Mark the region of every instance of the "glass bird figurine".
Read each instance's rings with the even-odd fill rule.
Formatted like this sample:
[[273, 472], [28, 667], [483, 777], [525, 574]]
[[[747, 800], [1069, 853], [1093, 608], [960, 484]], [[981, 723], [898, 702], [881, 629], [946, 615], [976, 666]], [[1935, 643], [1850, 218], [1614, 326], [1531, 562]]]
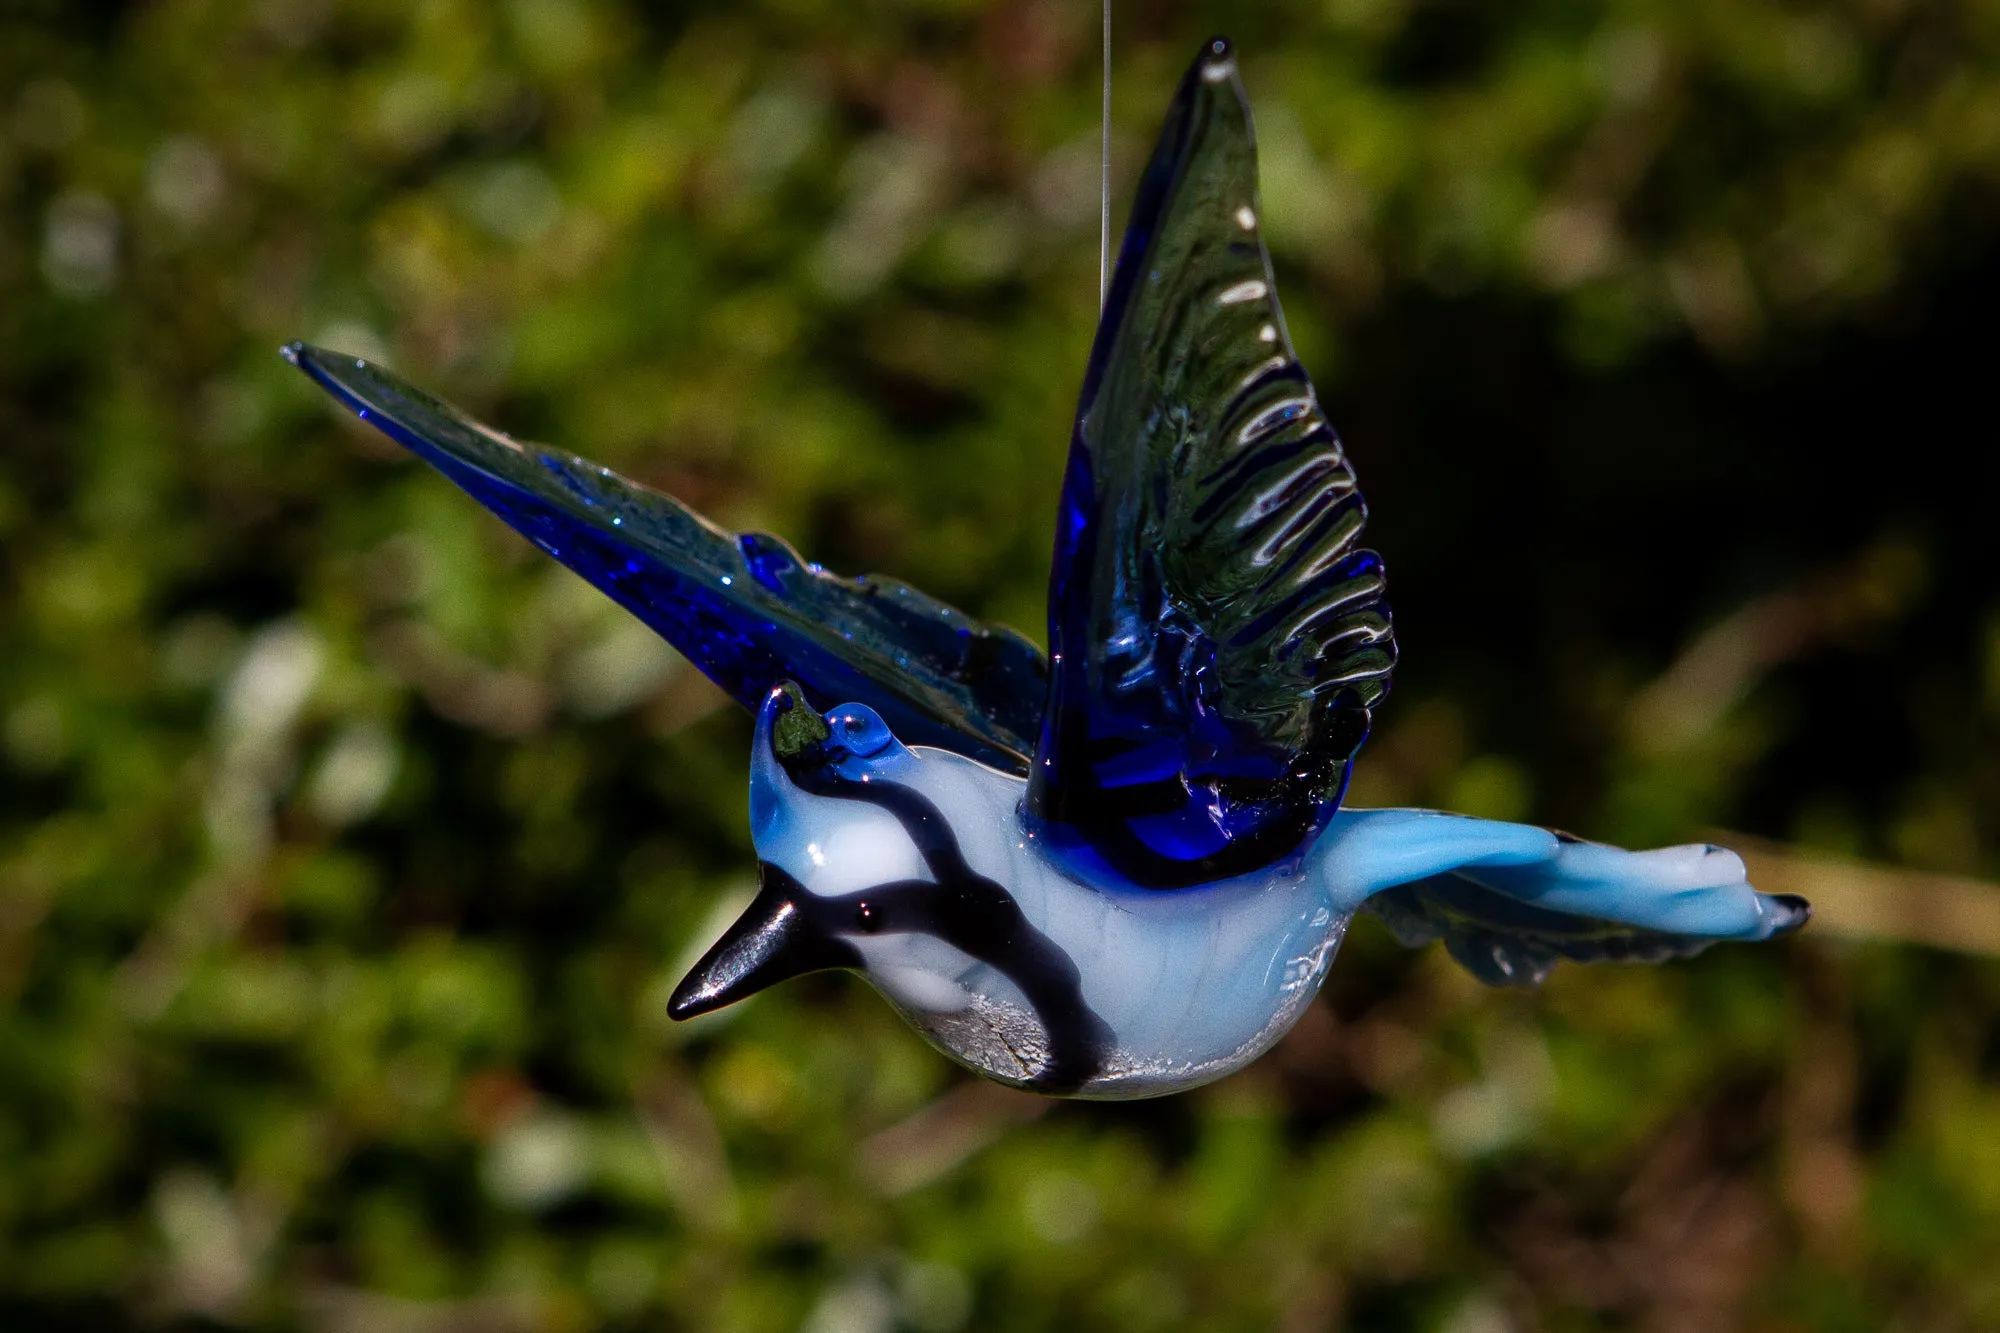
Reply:
[[942, 1053], [999, 1082], [1048, 1094], [1123, 1099], [1185, 1090], [1240, 1068], [1275, 1043], [1311, 1004], [1354, 913], [1372, 910], [1409, 946], [1435, 940], [1488, 984], [1535, 984], [1561, 959], [1655, 961], [1689, 955], [1718, 940], [1764, 940], [1804, 924], [1807, 903], [1754, 891], [1736, 854], [1705, 844], [1632, 852], [1533, 827], [1422, 810], [1344, 808], [1348, 774], [1397, 660], [1381, 559], [1359, 545], [1366, 509], [1352, 469], [1289, 342], [1262, 239], [1251, 118], [1229, 43], [1205, 44], [1180, 85], [1141, 183], [1085, 375], [1060, 501], [1048, 610], [1049, 653], [888, 578], [840, 578], [766, 535], [727, 533], [674, 500], [569, 454], [512, 441], [368, 363], [295, 343], [284, 354], [336, 399], [418, 455], [637, 616], [755, 715], [750, 808], [762, 889], [675, 992], [670, 1013], [687, 1019], [812, 969], [858, 971]]

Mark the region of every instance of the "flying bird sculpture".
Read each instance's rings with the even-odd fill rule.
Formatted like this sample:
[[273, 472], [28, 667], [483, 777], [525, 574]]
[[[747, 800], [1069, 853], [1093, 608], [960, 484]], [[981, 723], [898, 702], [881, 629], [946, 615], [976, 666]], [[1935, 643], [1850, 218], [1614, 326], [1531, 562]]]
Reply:
[[1370, 910], [1409, 946], [1436, 939], [1486, 983], [1534, 984], [1560, 959], [1655, 961], [1689, 955], [1718, 940], [1763, 940], [1803, 925], [1807, 903], [1753, 891], [1736, 854], [1707, 844], [1630, 852], [1543, 829], [1422, 810], [1344, 808], [1346, 781], [1397, 659], [1381, 559], [1359, 543], [1367, 511], [1353, 471], [1289, 342], [1260, 232], [1252, 120], [1229, 44], [1206, 43], [1181, 83], [1140, 186], [1085, 376], [1061, 497], [1049, 597], [1049, 655], [1009, 629], [978, 622], [900, 582], [827, 573], [772, 536], [726, 532], [677, 502], [570, 454], [515, 442], [366, 362], [294, 343], [284, 353], [320, 385], [631, 611], [755, 715], [750, 808], [762, 889], [671, 997], [671, 1014], [687, 1019], [816, 968], [859, 971], [943, 1053], [1002, 1083], [1052, 1094], [1136, 1098], [1190, 1088], [1239, 1068], [1273, 1045], [1312, 1001], [1353, 916]]

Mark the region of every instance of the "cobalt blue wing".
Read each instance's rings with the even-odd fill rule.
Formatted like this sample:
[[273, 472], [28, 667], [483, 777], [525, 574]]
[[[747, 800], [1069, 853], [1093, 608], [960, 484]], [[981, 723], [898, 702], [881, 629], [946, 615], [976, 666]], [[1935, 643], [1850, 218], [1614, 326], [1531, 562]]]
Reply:
[[727, 532], [671, 498], [568, 453], [515, 442], [368, 362], [296, 343], [284, 349], [286, 357], [348, 408], [441, 471], [527, 538], [579, 573], [653, 629], [752, 712], [780, 681], [797, 680], [816, 710], [847, 702], [867, 703], [908, 743], [943, 747], [1008, 771], [1025, 772], [1044, 707], [1047, 667], [1039, 648], [1009, 629], [983, 624], [900, 582], [883, 578], [842, 578], [803, 561], [785, 543], [764, 534]]
[[1357, 544], [1366, 511], [1354, 474], [1289, 342], [1259, 228], [1256, 161], [1249, 107], [1227, 42], [1207, 44], [1183, 80], [1138, 193], [1085, 379], [1060, 506], [1050, 601], [1052, 693], [1031, 777], [1029, 812], [1057, 853], [1147, 887], [1174, 888], [1247, 872], [1298, 854], [1336, 806], [1396, 657], [1381, 560]]

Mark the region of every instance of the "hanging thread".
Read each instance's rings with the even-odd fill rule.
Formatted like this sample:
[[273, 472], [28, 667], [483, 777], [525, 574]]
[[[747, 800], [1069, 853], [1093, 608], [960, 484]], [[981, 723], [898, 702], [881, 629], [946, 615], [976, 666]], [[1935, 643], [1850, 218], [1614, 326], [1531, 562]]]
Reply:
[[1108, 295], [1111, 204], [1110, 193], [1111, 145], [1111, 0], [1102, 0], [1101, 147], [1100, 254], [1100, 310], [1104, 308]]

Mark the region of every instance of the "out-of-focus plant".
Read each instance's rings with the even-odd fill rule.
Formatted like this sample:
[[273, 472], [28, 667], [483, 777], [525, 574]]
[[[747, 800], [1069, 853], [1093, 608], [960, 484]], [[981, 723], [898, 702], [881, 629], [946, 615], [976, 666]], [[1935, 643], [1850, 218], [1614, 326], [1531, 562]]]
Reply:
[[[1542, 995], [1495, 994], [1357, 930], [1324, 1003], [1272, 1060], [1206, 1093], [1152, 1105], [1057, 1107], [971, 1087], [842, 983], [800, 986], [682, 1029], [664, 1021], [666, 988], [747, 889], [741, 718], [649, 636], [442, 484], [331, 415], [274, 355], [293, 336], [385, 360], [518, 431], [571, 446], [844, 569], [882, 569], [1037, 634], [1053, 500], [1096, 301], [1095, 13], [1050, 3], [759, 6], [252, 0], [75, 5], [38, 0], [0, 15], [0, 1324], [399, 1328], [1657, 1328], [1972, 1329], [2000, 1322], [2000, 971], [1988, 960], [1824, 937], [1664, 970], [1560, 972]], [[2000, 192], [2000, 9], [1992, 5], [1278, 3], [1122, 14], [1117, 55], [1117, 198], [1192, 43], [1224, 27], [1245, 51], [1292, 329], [1370, 486], [1407, 658], [1355, 798], [1440, 804], [1642, 843], [1724, 827], [1960, 877], [2000, 872], [2000, 570], [1980, 428]]]

